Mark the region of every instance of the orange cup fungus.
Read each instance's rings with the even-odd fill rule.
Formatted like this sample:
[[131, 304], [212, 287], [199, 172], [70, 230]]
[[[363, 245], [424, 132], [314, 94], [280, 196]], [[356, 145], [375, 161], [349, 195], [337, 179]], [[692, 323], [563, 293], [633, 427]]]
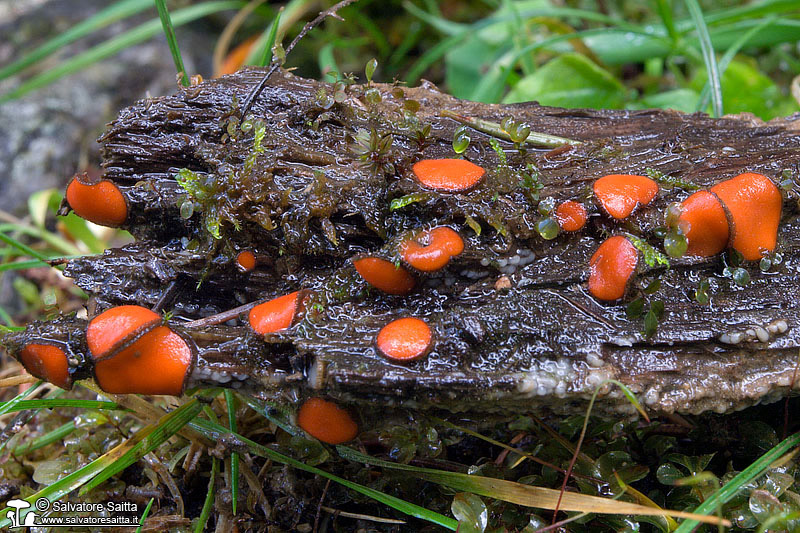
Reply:
[[555, 212], [555, 216], [561, 229], [568, 232], [573, 232], [581, 230], [585, 225], [587, 221], [587, 212], [583, 204], [575, 201], [565, 201], [557, 206]]
[[330, 444], [340, 444], [354, 439], [358, 434], [358, 426], [348, 412], [332, 402], [319, 398], [309, 398], [300, 408], [297, 415], [298, 425], [309, 434], [321, 441]]
[[727, 216], [724, 208], [717, 196], [707, 191], [698, 191], [687, 198], [681, 205], [682, 210], [678, 220], [679, 225], [684, 227], [688, 222], [688, 230], [685, 234], [688, 243], [687, 254], [691, 256], [710, 257], [723, 251], [729, 242], [729, 226]]
[[412, 239], [402, 242], [400, 249], [402, 258], [415, 269], [425, 272], [432, 272], [437, 271], [445, 267], [451, 258], [462, 253], [464, 249], [464, 241], [456, 231], [446, 226], [439, 226], [428, 231], [424, 231], [418, 234]]
[[252, 271], [255, 267], [257, 263], [256, 257], [250, 250], [245, 250], [240, 252], [237, 256], [236, 261], [237, 268], [242, 272], [248, 272]]
[[375, 257], [366, 257], [353, 260], [353, 265], [360, 276], [371, 285], [386, 293], [396, 295], [404, 295], [410, 292], [414, 288], [416, 281], [412, 274], [405, 269], [387, 260]]
[[626, 291], [628, 283], [638, 264], [638, 251], [629, 240], [622, 236], [613, 236], [603, 242], [590, 259], [590, 274], [588, 284], [589, 291], [595, 298], [605, 301], [617, 300], [623, 297]]
[[255, 332], [262, 335], [273, 333], [286, 329], [292, 326], [302, 311], [303, 297], [300, 290], [263, 303], [256, 306], [251, 309], [248, 316], [250, 325]]
[[657, 183], [648, 177], [635, 175], [607, 175], [595, 181], [593, 188], [594, 194], [603, 210], [612, 217], [620, 220], [628, 217], [640, 206], [649, 204], [657, 193], [659, 188]]
[[745, 260], [759, 260], [765, 252], [773, 251], [777, 242], [777, 232], [781, 216], [782, 196], [777, 186], [767, 177], [754, 173], [744, 173], [711, 187], [710, 191], [718, 197], [729, 215], [731, 236], [730, 246], [741, 253]]
[[71, 390], [72, 382], [69, 372], [69, 368], [67, 356], [63, 349], [57, 346], [46, 344], [40, 344], [32, 343], [25, 346], [21, 351], [19, 355], [19, 360], [28, 372], [34, 376], [51, 383], [63, 389]]
[[84, 173], [82, 176], [76, 175], [67, 186], [66, 199], [72, 210], [79, 216], [89, 221], [100, 225], [114, 227], [120, 226], [126, 221], [128, 209], [124, 196], [119, 189], [112, 181], [102, 180], [94, 184], [88, 183], [88, 176]]
[[376, 338], [376, 345], [380, 353], [392, 361], [403, 363], [413, 361], [426, 355], [432, 346], [433, 335], [425, 321], [417, 318], [408, 317], [392, 321], [381, 329]]
[[161, 317], [156, 313], [140, 306], [126, 305], [110, 309], [92, 319], [87, 330], [86, 341], [95, 364], [95, 376], [101, 388], [106, 392], [118, 394], [157, 394], [180, 395], [193, 360], [193, 351], [184, 339], [168, 327], [161, 324]]
[[419, 161], [413, 165], [412, 170], [419, 182], [427, 188], [445, 192], [462, 192], [470, 190], [479, 184], [485, 174], [485, 170], [481, 167], [463, 159], [428, 159]]

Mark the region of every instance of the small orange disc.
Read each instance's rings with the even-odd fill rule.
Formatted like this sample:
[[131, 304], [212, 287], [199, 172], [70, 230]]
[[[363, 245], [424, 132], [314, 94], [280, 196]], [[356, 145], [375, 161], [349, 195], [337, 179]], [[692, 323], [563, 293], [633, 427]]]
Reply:
[[257, 263], [255, 255], [250, 250], [245, 250], [240, 252], [237, 256], [236, 261], [238, 269], [243, 272], [248, 272], [252, 271], [255, 267]]
[[744, 173], [714, 186], [709, 190], [717, 196], [731, 216], [731, 246], [742, 254], [745, 259], [750, 261], [759, 260], [765, 252], [773, 251], [777, 243], [777, 236], [782, 207], [782, 195], [776, 185], [767, 177], [754, 173]]
[[127, 219], [128, 210], [125, 198], [119, 188], [112, 181], [104, 180], [92, 185], [87, 185], [79, 181], [77, 177], [73, 177], [67, 187], [66, 194], [66, 199], [69, 205], [78, 216], [96, 224], [113, 227], [121, 226]]
[[628, 239], [622, 236], [613, 236], [603, 242], [590, 259], [590, 274], [588, 284], [590, 293], [597, 299], [607, 301], [617, 300], [623, 297], [626, 291], [627, 285], [638, 264], [638, 251]]
[[321, 441], [330, 444], [340, 444], [354, 439], [358, 434], [358, 426], [349, 413], [332, 402], [319, 398], [309, 398], [300, 408], [297, 415], [298, 425], [309, 434]]
[[419, 161], [413, 165], [412, 170], [419, 182], [424, 186], [428, 188], [445, 192], [462, 192], [470, 190], [480, 183], [485, 174], [485, 170], [481, 167], [463, 159], [430, 159]]
[[252, 308], [249, 313], [249, 321], [250, 325], [255, 332], [262, 335], [272, 333], [286, 329], [292, 326], [300, 308], [299, 291], [291, 293], [260, 304]]
[[688, 223], [689, 228], [685, 235], [688, 242], [687, 255], [705, 257], [713, 256], [723, 251], [727, 246], [729, 239], [729, 225], [725, 210], [716, 195], [708, 191], [697, 191], [681, 203], [682, 210], [678, 220], [680, 224]]
[[396, 295], [404, 295], [410, 292], [415, 286], [416, 280], [405, 268], [398, 266], [387, 260], [375, 257], [366, 257], [353, 260], [353, 265], [360, 276], [371, 285], [386, 293]]
[[462, 253], [464, 249], [464, 242], [460, 235], [452, 229], [446, 226], [439, 226], [428, 231], [424, 231], [413, 238], [402, 243], [400, 248], [403, 259], [410, 265], [416, 269], [425, 272], [433, 272], [442, 269], [449, 261], [453, 257]]
[[628, 217], [640, 206], [646, 205], [651, 202], [657, 193], [659, 188], [657, 183], [648, 177], [635, 175], [606, 175], [595, 181], [593, 188], [594, 194], [603, 210], [612, 217], [620, 220]]
[[386, 357], [394, 361], [406, 363], [418, 359], [427, 354], [431, 347], [433, 338], [431, 330], [424, 320], [412, 317], [408, 317], [392, 321], [381, 329], [376, 338], [376, 344], [379, 351]]
[[578, 231], [584, 227], [587, 221], [587, 211], [583, 204], [573, 201], [565, 201], [558, 206], [555, 211], [555, 215], [560, 227], [563, 231], [572, 232]]
[[66, 353], [59, 347], [47, 344], [37, 344], [33, 343], [25, 346], [20, 353], [20, 361], [25, 368], [30, 374], [53, 384], [63, 389], [71, 389], [72, 385], [72, 381], [69, 374], [69, 367]]

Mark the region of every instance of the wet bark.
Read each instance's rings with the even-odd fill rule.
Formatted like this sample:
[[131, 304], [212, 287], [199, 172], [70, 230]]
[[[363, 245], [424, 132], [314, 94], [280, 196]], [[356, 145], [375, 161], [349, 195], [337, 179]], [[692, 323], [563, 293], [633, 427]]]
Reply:
[[[180, 285], [168, 308], [176, 312], [175, 324], [301, 288], [313, 291], [304, 319], [285, 333], [255, 339], [243, 318], [215, 328], [212, 337], [205, 328], [180, 330], [186, 337], [197, 337], [204, 380], [215, 371], [252, 375], [240, 385], [251, 390], [276, 382], [276, 374], [296, 377], [279, 385], [306, 394], [323, 392], [350, 401], [464, 410], [548, 408], [562, 412], [578, 408], [606, 378], [624, 382], [652, 410], [674, 412], [725, 411], [784, 395], [792, 384], [799, 346], [800, 236], [796, 190], [785, 192], [778, 251], [783, 258], [764, 273], [756, 263], [743, 265], [752, 280], [742, 288], [723, 273], [727, 257], [673, 259], [669, 267], [643, 262], [624, 302], [599, 303], [586, 290], [589, 257], [609, 234], [627, 232], [661, 248], [654, 231], [663, 224], [666, 206], [742, 172], [760, 172], [776, 182], [799, 176], [797, 116], [765, 124], [751, 117], [712, 118], [667, 111], [565, 110], [529, 104], [487, 105], [457, 100], [426, 84], [417, 88], [383, 85], [337, 87], [277, 72], [252, 110], [254, 126], [242, 128], [236, 108], [263, 73], [250, 69], [170, 96], [143, 101], [122, 112], [102, 138], [105, 177], [120, 186], [129, 206], [127, 227], [140, 242], [98, 257], [72, 260], [66, 271], [104, 307], [125, 303], [154, 306], [169, 282]], [[418, 286], [409, 296], [390, 296], [371, 288], [354, 271], [350, 258], [369, 254], [399, 262], [398, 244], [421, 229], [444, 224], [460, 231], [466, 251], [437, 274], [414, 272]], [[603, 214], [592, 200], [591, 183], [605, 174], [643, 174], [647, 168], [663, 175], [656, 200], [620, 225]], [[415, 179], [410, 167], [420, 159], [453, 157], [453, 135], [467, 121], [471, 142], [463, 156], [488, 170], [484, 181], [472, 191], [457, 194], [427, 190]], [[389, 321], [401, 316], [423, 316], [434, 332], [435, 345], [426, 359], [403, 366], [387, 362], [374, 347], [376, 333]], [[539, 199], [582, 201], [590, 210], [589, 224], [582, 231], [545, 241], [537, 231]], [[504, 141], [502, 133], [486, 133], [485, 122], [499, 124], [509, 116], [535, 132], [575, 140], [578, 144], [543, 148]], [[660, 300], [666, 308], [654, 334], [644, 334], [643, 317], [627, 317], [626, 304], [642, 294], [648, 306]], [[261, 261], [254, 272], [242, 275], [233, 265], [237, 251], [253, 250]], [[619, 391], [606, 384], [602, 409], [632, 410]], [[701, 305], [694, 296], [700, 280], [709, 280], [711, 303]], [[204, 189], [202, 193], [177, 181], [178, 174]], [[657, 278], [662, 287], [652, 295], [642, 293]], [[231, 348], [245, 337], [248, 355]], [[258, 360], [270, 361], [268, 373], [258, 369]], [[393, 199], [415, 200], [393, 209]], [[258, 147], [259, 120], [265, 128]]]

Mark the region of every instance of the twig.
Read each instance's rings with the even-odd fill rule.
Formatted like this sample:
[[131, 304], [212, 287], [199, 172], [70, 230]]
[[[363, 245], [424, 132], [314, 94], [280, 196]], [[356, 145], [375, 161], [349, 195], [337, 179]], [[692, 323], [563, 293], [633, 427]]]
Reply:
[[[337, 13], [337, 11], [359, 0], [342, 0], [330, 8], [321, 12], [317, 17], [305, 25], [295, 38], [285, 49], [285, 55], [288, 55], [292, 50], [305, 35], [328, 17], [332, 17], [343, 20]], [[245, 117], [253, 104], [265, 87], [270, 77], [277, 69], [281, 63], [280, 58], [274, 58], [268, 71], [255, 88], [250, 92], [245, 100], [240, 113], [241, 118]]]
[[260, 300], [243, 305], [217, 314], [181, 324], [183, 327], [190, 328], [196, 328], [220, 324], [237, 317], [242, 313], [251, 309], [264, 301]]

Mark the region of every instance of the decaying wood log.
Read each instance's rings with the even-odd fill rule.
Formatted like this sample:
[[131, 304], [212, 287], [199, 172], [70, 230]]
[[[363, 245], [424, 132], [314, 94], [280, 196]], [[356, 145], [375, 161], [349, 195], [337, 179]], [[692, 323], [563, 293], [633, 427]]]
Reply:
[[[665, 412], [727, 411], [785, 395], [795, 381], [800, 344], [800, 224], [797, 201], [799, 125], [797, 116], [764, 124], [752, 117], [712, 118], [669, 111], [567, 110], [529, 104], [489, 105], [457, 100], [426, 83], [421, 86], [324, 84], [277, 71], [247, 117], [237, 117], [237, 107], [264, 71], [250, 69], [160, 98], [145, 100], [123, 111], [101, 139], [106, 176], [121, 189], [129, 208], [126, 226], [139, 240], [133, 246], [71, 261], [65, 272], [98, 300], [100, 310], [123, 303], [153, 306], [172, 281], [179, 287], [170, 305], [173, 328], [195, 343], [198, 359], [193, 382], [223, 381], [271, 397], [282, 393], [327, 394], [350, 402], [379, 401], [388, 405], [465, 410], [549, 408], [560, 412], [581, 408], [594, 389], [610, 378], [626, 384], [650, 410]], [[784, 186], [777, 248], [767, 256], [772, 264], [743, 263], [751, 281], [738, 286], [729, 275], [737, 254], [640, 262], [636, 277], [622, 301], [600, 302], [586, 290], [590, 257], [609, 234], [634, 235], [642, 250], [660, 258], [665, 209], [671, 204], [744, 172], [757, 172]], [[416, 289], [406, 296], [386, 294], [370, 286], [353, 268], [352, 257], [376, 256], [401, 264], [400, 244], [420, 231], [442, 224], [459, 231], [466, 249], [435, 274], [415, 271]], [[312, 291], [301, 321], [289, 329], [264, 336], [254, 335], [244, 319], [199, 329], [187, 321], [299, 289]], [[661, 187], [654, 201], [620, 223], [595, 206], [591, 184], [603, 175], [648, 173], [656, 178]], [[462, 126], [471, 140], [462, 156], [487, 170], [482, 183], [470, 191], [457, 193], [427, 189], [415, 178], [411, 166], [421, 159], [454, 158], [453, 138]], [[433, 332], [433, 346], [427, 357], [406, 365], [389, 362], [375, 348], [376, 333], [393, 318], [423, 317]], [[543, 239], [538, 223], [549, 216], [546, 199], [579, 201], [589, 208], [589, 224], [580, 231]], [[43, 336], [69, 345], [70, 352], [85, 352], [82, 321], [63, 319], [5, 339], [12, 352]], [[639, 296], [653, 310], [663, 301], [664, 311], [653, 334], [627, 305]], [[507, 117], [545, 136], [535, 142], [511, 142]], [[604, 384], [602, 408], [611, 411], [632, 409], [617, 388]], [[234, 268], [237, 252], [252, 249], [260, 264], [246, 275]], [[695, 294], [702, 280], [708, 280], [710, 303], [698, 303]]]

